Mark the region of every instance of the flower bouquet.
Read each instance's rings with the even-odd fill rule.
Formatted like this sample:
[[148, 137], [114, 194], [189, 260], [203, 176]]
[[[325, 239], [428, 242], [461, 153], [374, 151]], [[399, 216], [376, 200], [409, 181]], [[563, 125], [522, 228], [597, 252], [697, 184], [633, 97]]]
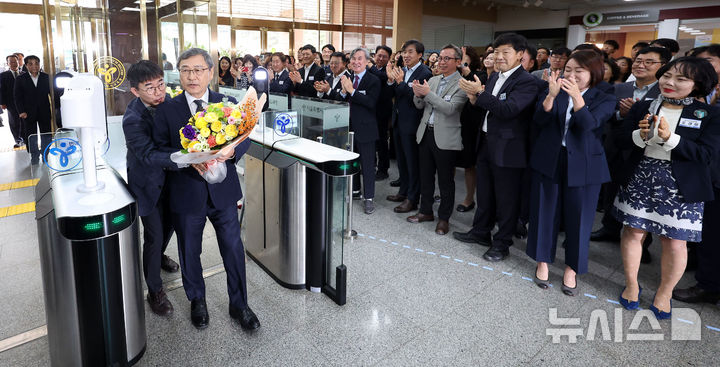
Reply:
[[210, 183], [221, 182], [225, 177], [227, 167], [223, 164], [217, 164], [216, 159], [222, 155], [228, 155], [239, 144], [247, 138], [258, 121], [267, 97], [263, 95], [258, 100], [256, 91], [251, 86], [241, 102], [237, 104], [223, 100], [223, 102], [209, 104], [204, 111], [198, 112], [189, 119], [188, 123], [179, 130], [180, 139], [183, 150], [171, 154], [171, 160], [179, 164], [205, 164], [207, 168], [203, 177]]
[[173, 98], [182, 93], [184, 91], [179, 87], [181, 86], [177, 86], [173, 89], [168, 86], [166, 88], [166, 93], [168, 94]]

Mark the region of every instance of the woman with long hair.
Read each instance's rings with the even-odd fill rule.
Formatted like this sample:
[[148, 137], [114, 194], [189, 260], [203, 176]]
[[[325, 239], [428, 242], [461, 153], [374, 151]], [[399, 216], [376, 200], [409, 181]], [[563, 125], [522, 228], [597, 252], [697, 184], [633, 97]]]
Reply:
[[671, 299], [673, 290], [683, 275], [687, 264], [687, 241], [701, 242], [704, 202], [714, 199], [710, 167], [718, 158], [720, 143], [720, 112], [703, 101], [718, 82], [718, 75], [707, 60], [694, 57], [681, 57], [670, 62], [656, 72], [661, 93], [656, 100], [636, 102], [620, 125], [613, 129], [614, 139], [619, 148], [632, 150], [618, 178], [620, 189], [615, 200], [612, 213], [624, 226], [621, 238], [621, 248], [625, 278], [625, 287], [620, 294], [619, 300], [622, 306], [630, 310], [638, 309], [642, 289], [637, 280], [644, 237], [651, 233], [659, 235], [662, 245], [660, 284], [649, 308], [658, 319], [670, 319], [672, 306]]
[[559, 228], [563, 225], [565, 232], [565, 266], [561, 290], [565, 295], [574, 296], [578, 294], [577, 275], [588, 272], [588, 248], [601, 184], [611, 180], [602, 143], [602, 137], [605, 123], [613, 116], [617, 102], [614, 95], [608, 94], [596, 87], [603, 79], [603, 57], [592, 51], [578, 51], [571, 55], [564, 69], [562, 78], [558, 69], [548, 77], [548, 89], [540, 95], [533, 120], [539, 131], [530, 156], [531, 180], [529, 227], [526, 253], [537, 262], [534, 281], [541, 288], [546, 289], [550, 286], [548, 264], [554, 262]]
[[624, 83], [632, 73], [632, 68], [633, 60], [628, 57], [624, 56], [616, 59], [616, 63], [619, 69], [619, 77], [618, 82]]
[[234, 87], [234, 78], [231, 71], [232, 66], [231, 59], [227, 56], [223, 56], [219, 61], [219, 85]]

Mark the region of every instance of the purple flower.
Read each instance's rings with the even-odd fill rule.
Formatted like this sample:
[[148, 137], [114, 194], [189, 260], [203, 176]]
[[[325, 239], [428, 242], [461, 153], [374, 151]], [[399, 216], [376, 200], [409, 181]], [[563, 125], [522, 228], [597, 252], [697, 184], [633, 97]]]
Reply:
[[196, 136], [196, 132], [194, 128], [190, 125], [188, 124], [183, 128], [182, 132], [185, 138], [189, 140], [193, 140]]

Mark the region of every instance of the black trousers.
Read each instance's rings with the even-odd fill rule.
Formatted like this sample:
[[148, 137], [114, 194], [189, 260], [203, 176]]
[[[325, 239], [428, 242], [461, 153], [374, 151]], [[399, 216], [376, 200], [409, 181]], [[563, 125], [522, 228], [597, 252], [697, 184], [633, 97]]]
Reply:
[[155, 293], [162, 289], [162, 280], [160, 275], [161, 267], [161, 260], [171, 238], [173, 233], [173, 229], [171, 213], [169, 209], [169, 202], [164, 191], [152, 212], [145, 216], [141, 216], [141, 220], [143, 225], [143, 270], [147, 286], [149, 291]]
[[476, 166], [476, 175], [477, 179], [476, 194], [477, 208], [473, 220], [472, 233], [484, 237], [489, 237], [496, 222], [499, 229], [493, 238], [492, 245], [499, 248], [507, 248], [513, 244], [513, 236], [519, 215], [522, 180], [525, 168], [516, 168], [500, 167], [491, 162], [488, 155], [486, 138], [483, 133], [478, 150], [478, 158]]
[[436, 143], [433, 129], [427, 128], [419, 145], [421, 199], [419, 213], [433, 216], [433, 211], [435, 184], [435, 174], [437, 171], [437, 176], [441, 199], [438, 211], [438, 215], [439, 219], [448, 221], [452, 214], [453, 210], [455, 194], [455, 185], [454, 181], [455, 167], [455, 162], [457, 157], [458, 151], [440, 149]]
[[710, 202], [706, 202], [704, 207], [702, 241], [696, 248], [697, 254], [697, 267], [695, 276], [699, 287], [705, 290], [715, 292], [720, 292], [720, 229], [718, 225], [720, 222], [720, 188], [714, 188], [715, 200]]
[[18, 143], [24, 139], [24, 134], [23, 123], [19, 116], [19, 115], [15, 107], [7, 106], [9, 126], [15, 142]]
[[366, 199], [370, 199], [374, 198], [375, 190], [375, 142], [364, 143], [356, 142], [354, 146], [355, 150], [360, 156], [361, 172], [353, 178], [353, 191], [360, 191], [360, 183], [362, 178], [362, 183], [363, 197]]
[[379, 138], [376, 143], [377, 161], [377, 171], [387, 173], [389, 168], [388, 127], [388, 123], [391, 116], [378, 116], [378, 126]]
[[568, 173], [567, 150], [563, 148], [558, 159], [556, 171], [556, 177], [552, 179], [536, 171], [532, 171], [530, 210], [530, 217], [526, 254], [537, 261], [550, 263], [554, 262], [556, 253], [558, 232], [562, 223], [566, 233], [565, 263], [579, 274], [586, 273], [588, 268], [589, 243], [601, 184], [594, 184], [576, 187], [568, 187]]
[[420, 195], [419, 165], [418, 156], [418, 146], [415, 134], [401, 134], [399, 127], [394, 130], [394, 139], [397, 163], [399, 171], [401, 185], [397, 194], [406, 196], [411, 202], [418, 203]]

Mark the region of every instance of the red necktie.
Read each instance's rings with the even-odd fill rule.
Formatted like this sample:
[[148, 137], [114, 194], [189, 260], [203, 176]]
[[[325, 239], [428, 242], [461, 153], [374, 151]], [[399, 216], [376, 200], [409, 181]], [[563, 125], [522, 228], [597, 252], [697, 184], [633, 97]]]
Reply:
[[357, 89], [358, 87], [359, 82], [359, 78], [356, 74], [353, 85], [353, 89]]

